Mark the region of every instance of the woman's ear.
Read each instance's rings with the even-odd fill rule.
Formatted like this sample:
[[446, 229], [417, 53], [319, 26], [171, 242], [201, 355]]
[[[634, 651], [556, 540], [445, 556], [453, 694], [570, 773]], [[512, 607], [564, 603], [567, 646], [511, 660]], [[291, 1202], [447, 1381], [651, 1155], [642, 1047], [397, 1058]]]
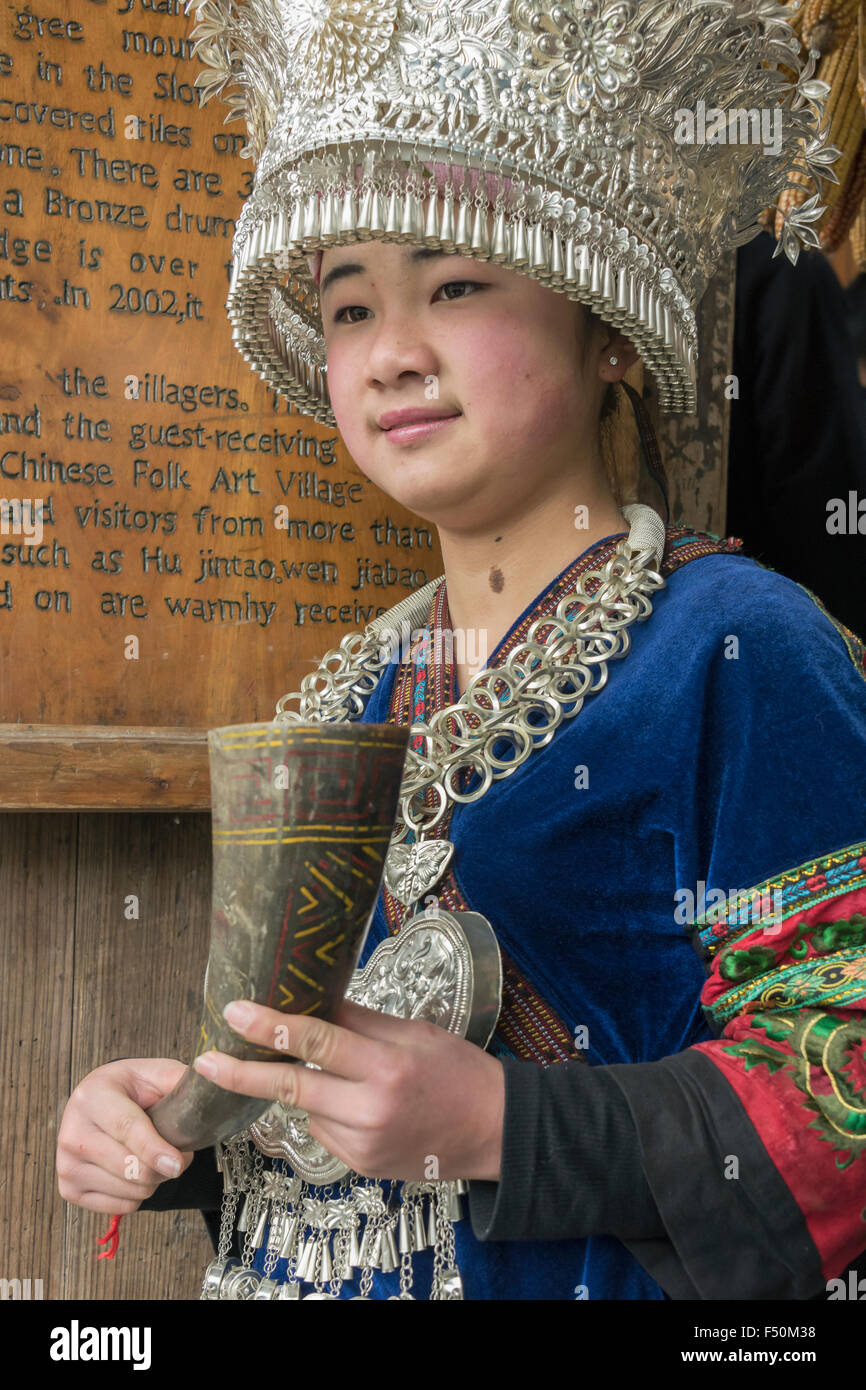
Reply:
[[602, 344], [599, 353], [599, 376], [604, 380], [610, 382], [619, 382], [628, 370], [639, 360], [639, 352], [628, 339], [618, 331], [608, 330], [605, 340]]

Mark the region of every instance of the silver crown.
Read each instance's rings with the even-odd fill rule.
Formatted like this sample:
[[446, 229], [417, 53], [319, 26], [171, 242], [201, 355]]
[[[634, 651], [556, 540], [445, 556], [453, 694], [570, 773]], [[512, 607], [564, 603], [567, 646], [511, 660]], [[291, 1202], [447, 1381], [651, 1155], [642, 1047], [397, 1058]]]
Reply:
[[[800, 5], [768, 0], [578, 0], [556, 6], [527, 0], [187, 0], [186, 12], [196, 11], [194, 52], [207, 67], [196, 78], [202, 104], [218, 94], [246, 124], [256, 181], [237, 223], [227, 309], [236, 346], [255, 372], [312, 417], [333, 427], [318, 292], [306, 258], [320, 249], [377, 238], [424, 245], [509, 266], [589, 306], [634, 343], [657, 382], [660, 410], [670, 413], [696, 410], [696, 307], [722, 254], [760, 234], [759, 216], [804, 175], [818, 191], [782, 217], [779, 246], [795, 264], [802, 244], [816, 246], [821, 177], [839, 181], [830, 166], [840, 155], [820, 128], [828, 85], [812, 79], [817, 53], [801, 61], [799, 40], [787, 21]], [[430, 165], [455, 166], [440, 201]]]

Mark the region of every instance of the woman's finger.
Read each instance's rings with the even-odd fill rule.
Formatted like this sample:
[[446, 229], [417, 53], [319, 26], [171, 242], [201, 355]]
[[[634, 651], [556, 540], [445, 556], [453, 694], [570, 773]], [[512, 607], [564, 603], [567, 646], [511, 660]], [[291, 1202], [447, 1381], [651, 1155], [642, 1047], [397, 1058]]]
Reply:
[[[168, 1176], [145, 1164], [125, 1146], [97, 1128], [92, 1128], [87, 1131], [86, 1140], [79, 1143], [72, 1142], [68, 1139], [59, 1147], [57, 1162], [58, 1176], [71, 1180], [77, 1167], [92, 1166], [119, 1183], [132, 1184], [141, 1189], [141, 1197], [145, 1196]], [[182, 1172], [189, 1164], [193, 1154], [184, 1154]]]
[[[224, 1053], [212, 1051], [195, 1060], [195, 1068], [224, 1089], [244, 1095], [262, 1098], [351, 1124], [363, 1103], [363, 1085], [292, 1063], [242, 1061]], [[214, 1065], [214, 1074], [210, 1075], [202, 1065], [203, 1061]]]
[[141, 1199], [133, 1199], [109, 1196], [98, 1190], [83, 1192], [74, 1199], [75, 1205], [99, 1213], [122, 1216], [131, 1214], [139, 1209]]
[[[135, 1072], [135, 1062], [113, 1064], [120, 1070], [110, 1072], [107, 1067], [85, 1078], [71, 1098], [74, 1105], [73, 1114], [88, 1117], [95, 1128], [117, 1142], [126, 1154], [136, 1157], [145, 1169], [153, 1170], [162, 1177], [176, 1177], [183, 1168], [183, 1153], [161, 1137], [142, 1107], [142, 1100], [151, 1105], [172, 1088], [162, 1089], [156, 1095], [153, 1075], [143, 1076]], [[185, 1070], [182, 1064], [173, 1063], [169, 1066], [176, 1077]], [[166, 1170], [173, 1161], [177, 1171]], [[160, 1159], [166, 1162], [166, 1169], [160, 1168]], [[65, 1142], [66, 1136], [61, 1132], [60, 1139]]]
[[[378, 1036], [386, 1028], [354, 1015], [369, 1031], [366, 1035], [313, 1016], [285, 1014], [265, 1006], [246, 1001], [234, 1001], [223, 1011], [230, 1028], [248, 1041], [312, 1064], [331, 1075], [348, 1081], [365, 1079], [385, 1061], [384, 1050], [390, 1045]], [[266, 1089], [253, 1091], [253, 1095], [269, 1094]], [[369, 1010], [359, 1010], [359, 1014], [370, 1014]], [[398, 1024], [406, 1022], [394, 1019], [391, 1023]], [[259, 1064], [266, 1067], [274, 1064], [266, 1062]]]
[[101, 1192], [104, 1196], [140, 1202], [152, 1195], [158, 1185], [157, 1179], [147, 1183], [118, 1177], [97, 1164], [82, 1161], [67, 1173], [57, 1165], [58, 1188], [64, 1199], [79, 1201], [78, 1194], [85, 1192]]

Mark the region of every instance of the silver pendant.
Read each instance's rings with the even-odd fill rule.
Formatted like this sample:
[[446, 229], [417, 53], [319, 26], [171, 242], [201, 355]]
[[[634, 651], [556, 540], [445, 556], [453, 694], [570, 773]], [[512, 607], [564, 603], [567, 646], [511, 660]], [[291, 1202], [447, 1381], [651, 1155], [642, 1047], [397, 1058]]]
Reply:
[[[396, 1017], [424, 1019], [485, 1049], [495, 1029], [501, 1008], [502, 970], [500, 953], [493, 928], [483, 915], [472, 912], [449, 912], [438, 907], [413, 916], [396, 936], [379, 943], [364, 968], [356, 971], [345, 998], [363, 1006]], [[352, 1171], [309, 1134], [308, 1112], [276, 1102], [247, 1131], [256, 1147], [267, 1156], [287, 1159], [296, 1175], [313, 1185], [334, 1183]]]
[[243, 1265], [235, 1256], [226, 1261], [226, 1268], [219, 1287], [218, 1297], [223, 1300], [236, 1301], [244, 1301], [252, 1299], [263, 1278], [259, 1272]]
[[384, 872], [384, 882], [390, 893], [408, 908], [427, 895], [443, 876], [453, 856], [454, 846], [452, 842], [442, 839], [418, 840], [411, 844], [392, 845], [387, 854]]
[[441, 1295], [443, 1300], [450, 1301], [463, 1300], [464, 1296], [462, 1280], [458, 1267], [454, 1266], [443, 1270], [441, 1278]]

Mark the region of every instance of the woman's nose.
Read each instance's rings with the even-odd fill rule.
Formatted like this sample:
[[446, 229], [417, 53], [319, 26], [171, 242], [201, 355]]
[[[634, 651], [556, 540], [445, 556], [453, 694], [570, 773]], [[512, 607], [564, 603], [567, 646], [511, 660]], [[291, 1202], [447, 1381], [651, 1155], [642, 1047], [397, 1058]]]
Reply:
[[439, 355], [419, 326], [416, 314], [402, 313], [398, 316], [382, 318], [372, 336], [368, 360], [368, 372], [370, 377], [384, 384], [394, 384], [407, 373], [418, 374], [422, 379], [439, 373]]

